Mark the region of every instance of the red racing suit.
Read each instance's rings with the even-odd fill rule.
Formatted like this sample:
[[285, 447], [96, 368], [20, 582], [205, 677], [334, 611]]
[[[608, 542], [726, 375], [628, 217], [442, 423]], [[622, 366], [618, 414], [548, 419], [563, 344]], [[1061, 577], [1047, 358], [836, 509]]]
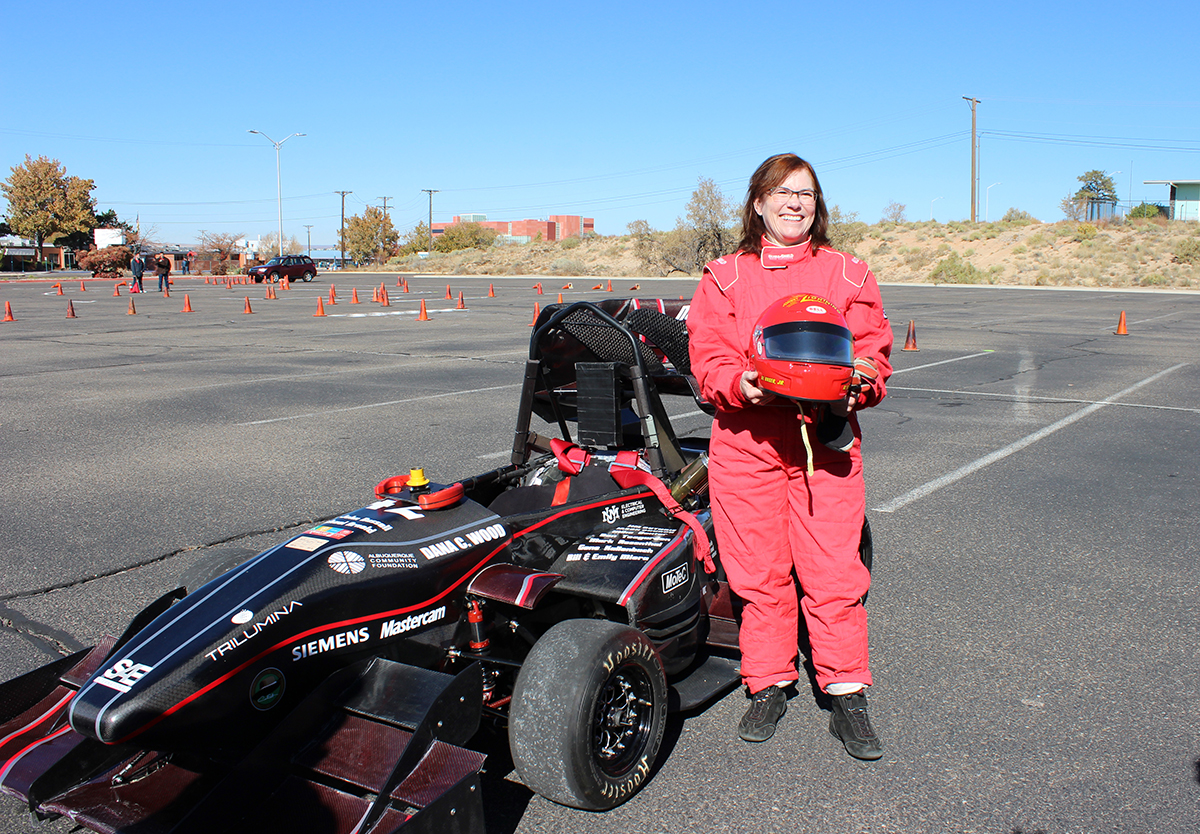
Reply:
[[792, 401], [781, 398], [754, 407], [739, 391], [742, 372], [753, 369], [751, 334], [763, 309], [784, 296], [804, 292], [826, 298], [840, 309], [855, 338], [854, 356], [871, 358], [880, 372], [875, 384], [864, 388], [858, 408], [874, 406], [885, 396], [893, 337], [875, 277], [861, 260], [825, 247], [813, 253], [808, 242], [794, 247], [765, 246], [761, 257], [742, 251], [707, 264], [687, 318], [692, 368], [706, 399], [717, 408], [710, 448], [710, 490], [720, 558], [733, 592], [745, 602], [739, 636], [743, 681], [751, 692], [798, 679], [798, 601], [792, 574], [798, 578], [817, 682], [822, 689], [835, 682], [873, 683], [868, 667], [867, 617], [861, 602], [870, 585], [870, 575], [857, 556], [866, 505], [858, 420], [851, 414], [854, 442], [848, 454], [811, 442], [813, 471], [810, 476], [801, 420], [813, 420]]

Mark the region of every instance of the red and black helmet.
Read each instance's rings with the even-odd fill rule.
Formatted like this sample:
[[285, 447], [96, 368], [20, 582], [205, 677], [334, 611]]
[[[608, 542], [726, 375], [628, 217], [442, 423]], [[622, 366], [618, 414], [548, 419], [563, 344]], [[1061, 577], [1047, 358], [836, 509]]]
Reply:
[[829, 300], [810, 294], [795, 294], [778, 300], [769, 306], [760, 317], [753, 331], [754, 368], [759, 372], [758, 387], [788, 398], [811, 402], [836, 402], [845, 399], [852, 379], [854, 361], [853, 336], [841, 312]]

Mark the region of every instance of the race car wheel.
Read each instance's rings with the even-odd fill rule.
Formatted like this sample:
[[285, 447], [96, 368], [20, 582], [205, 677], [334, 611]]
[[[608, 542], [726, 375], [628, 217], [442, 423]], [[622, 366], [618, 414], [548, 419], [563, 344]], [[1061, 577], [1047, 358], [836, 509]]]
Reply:
[[253, 550], [237, 548], [219, 548], [211, 551], [203, 556], [186, 570], [180, 573], [177, 579], [177, 587], [184, 587], [190, 594], [201, 586], [247, 561], [256, 554]]
[[314, 273], [306, 271], [302, 275], [302, 280], [307, 283], [312, 281], [314, 277]]
[[277, 283], [279, 280], [279, 273], [273, 272], [268, 276], [271, 283]]
[[663, 666], [650, 640], [641, 632], [627, 625], [600, 620], [568, 620], [555, 625], [537, 642], [524, 663], [515, 684], [509, 718], [509, 742], [515, 769], [526, 786], [544, 797], [564, 805], [592, 811], [607, 810], [623, 803], [642, 787], [650, 773], [662, 741], [666, 718], [667, 692]]

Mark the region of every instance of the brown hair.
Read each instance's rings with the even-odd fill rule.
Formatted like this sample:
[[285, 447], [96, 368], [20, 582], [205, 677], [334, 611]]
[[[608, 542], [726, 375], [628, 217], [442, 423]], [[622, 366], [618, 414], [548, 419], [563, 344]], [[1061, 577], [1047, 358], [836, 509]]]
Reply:
[[793, 153], [785, 153], [772, 156], [762, 163], [750, 178], [746, 199], [741, 213], [743, 230], [738, 249], [759, 256], [762, 248], [762, 238], [766, 230], [764, 221], [755, 208], [755, 202], [765, 201], [770, 191], [779, 186], [795, 171], [804, 170], [811, 176], [816, 194], [815, 212], [809, 240], [813, 254], [819, 247], [829, 245], [828, 230], [828, 212], [816, 173], [811, 164]]

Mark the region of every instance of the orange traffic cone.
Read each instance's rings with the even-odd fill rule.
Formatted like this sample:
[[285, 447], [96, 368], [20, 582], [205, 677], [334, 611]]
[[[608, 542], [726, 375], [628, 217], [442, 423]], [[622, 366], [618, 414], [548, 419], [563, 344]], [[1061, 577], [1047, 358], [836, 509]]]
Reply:
[[351, 304], [357, 304], [361, 303], [357, 295], [357, 288], [352, 288]]
[[919, 349], [916, 343], [915, 324], [914, 320], [910, 320], [908, 331], [905, 343], [902, 349], [904, 351], [918, 351]]
[[495, 295], [494, 286], [493, 284], [489, 284], [489, 290], [488, 297], [496, 297]]
[[5, 304], [5, 315], [2, 321], [6, 322], [15, 321], [14, 317], [11, 310], [10, 302], [6, 301]]
[[185, 302], [183, 310], [180, 312], [189, 313], [194, 312], [190, 304], [190, 299], [189, 295], [185, 293]]
[[636, 284], [631, 287], [630, 286], [630, 291], [635, 291], [640, 290], [640, 284]]
[[73, 308], [73, 304], [72, 300], [68, 300], [68, 304], [66, 318], [71, 319], [77, 317]]
[[607, 283], [607, 292], [612, 292], [612, 283], [610, 278]]
[[119, 292], [120, 283], [116, 283], [114, 286], [114, 290], [113, 297], [120, 297], [120, 290]]
[[535, 285], [536, 293], [540, 295], [543, 294], [543, 287], [541, 281]]
[[130, 297], [129, 305], [127, 315], [136, 315], [136, 310], [134, 300]]
[[396, 284], [397, 288], [402, 288], [403, 286], [403, 277], [398, 275], [397, 278]]
[[465, 304], [463, 292], [460, 291], [457, 302], [456, 309], [461, 310], [467, 309]]
[[322, 317], [326, 316], [323, 303], [323, 299], [320, 297], [318, 297], [318, 304], [316, 313], [314, 313], [314, 317]]
[[57, 288], [57, 295], [62, 296], [64, 294], [61, 283], [57, 283], [52, 286]]
[[80, 291], [86, 291], [86, 288], [83, 280], [81, 280], [80, 283]]
[[425, 301], [422, 297], [420, 303], [420, 307], [419, 314], [416, 321], [430, 321], [429, 317], [427, 313]]
[[410, 291], [409, 282], [405, 279], [403, 287], [403, 292], [405, 293], [409, 293]]
[[450, 301], [453, 297], [451, 290], [450, 285], [447, 285], [445, 299]]
[[594, 286], [593, 285], [592, 290], [600, 290], [604, 287], [603, 286], [602, 284], [598, 284]]
[[529, 326], [534, 327], [540, 314], [540, 310], [539, 303], [535, 302], [533, 318]]
[[557, 303], [562, 305], [563, 301], [563, 296], [561, 292], [559, 292], [557, 296]]
[[390, 298], [387, 291], [385, 287], [381, 289], [381, 305], [385, 307], [390, 307]]
[[1125, 311], [1121, 311], [1117, 328], [1114, 335], [1128, 335], [1126, 320], [1126, 315]]
[[168, 284], [164, 286], [163, 295], [164, 298], [170, 298], [169, 285], [169, 281]]
[[574, 289], [573, 288], [573, 283], [569, 283], [565, 285], [563, 285], [561, 289], [566, 290]]
[[331, 284], [329, 292], [329, 305], [336, 305], [336, 293], [335, 286]]
[[282, 280], [282, 288], [286, 291], [290, 290], [290, 280], [286, 275]]
[[253, 314], [249, 300], [248, 295], [245, 299], [245, 303], [244, 307], [243, 314]]

